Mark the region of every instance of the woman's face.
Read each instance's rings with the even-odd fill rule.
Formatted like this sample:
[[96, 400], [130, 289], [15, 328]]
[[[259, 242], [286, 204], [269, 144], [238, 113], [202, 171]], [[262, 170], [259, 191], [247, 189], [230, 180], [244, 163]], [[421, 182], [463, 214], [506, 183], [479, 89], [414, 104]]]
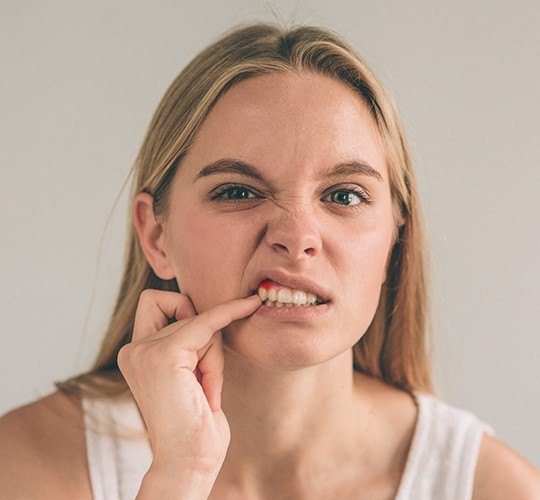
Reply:
[[[262, 268], [278, 267], [291, 273], [307, 276], [321, 284], [331, 293], [332, 305], [327, 314], [314, 320], [297, 322], [279, 321], [254, 315], [237, 321], [222, 330], [224, 347], [261, 366], [272, 368], [292, 368], [317, 364], [333, 358], [353, 346], [364, 334], [375, 314], [390, 252], [393, 223], [387, 165], [375, 123], [362, 99], [343, 83], [323, 76], [293, 76], [274, 75], [254, 78], [235, 85], [219, 100], [206, 119], [187, 155], [176, 172], [171, 188], [171, 213], [165, 228], [167, 258], [178, 280], [181, 292], [189, 296], [198, 312], [223, 302], [249, 295], [254, 275]], [[235, 158], [255, 166], [265, 178], [261, 181], [234, 173], [194, 177], [204, 166], [223, 158]], [[337, 163], [359, 159], [373, 166], [382, 179], [353, 173], [334, 177], [323, 174]], [[241, 184], [242, 188], [229, 190], [218, 199], [211, 198], [226, 184]], [[368, 204], [358, 195], [342, 191], [351, 189], [363, 191], [372, 203]]]

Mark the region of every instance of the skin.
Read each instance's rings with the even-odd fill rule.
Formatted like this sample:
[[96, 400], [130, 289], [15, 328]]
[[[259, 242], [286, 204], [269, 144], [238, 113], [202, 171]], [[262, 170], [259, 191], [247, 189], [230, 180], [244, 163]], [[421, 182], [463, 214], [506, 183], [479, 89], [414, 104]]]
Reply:
[[[231, 427], [231, 445], [209, 498], [310, 498], [394, 499], [410, 445], [418, 412], [407, 393], [352, 371], [351, 347], [364, 333], [376, 309], [391, 226], [387, 172], [372, 123], [361, 100], [339, 82], [316, 76], [307, 80], [271, 76], [237, 84], [213, 109], [174, 181], [172, 217], [164, 228], [154, 222], [148, 195], [137, 195], [136, 223], [146, 258], [161, 278], [178, 277], [182, 293], [188, 293], [198, 312], [227, 300], [245, 296], [251, 275], [260, 267], [278, 266], [319, 279], [331, 290], [335, 302], [332, 316], [310, 324], [280, 323], [250, 317], [222, 329], [226, 362], [222, 406]], [[92, 498], [80, 401], [71, 401], [58, 391], [0, 416], [0, 498]], [[540, 476], [535, 465], [496, 437], [483, 434], [474, 481], [473, 500], [527, 500], [540, 496]], [[312, 182], [309, 175], [352, 154], [360, 154], [382, 173], [385, 183], [379, 186], [367, 179], [345, 179], [365, 185], [376, 204], [356, 213], [328, 197], [319, 196], [319, 188], [333, 191], [337, 181]], [[188, 182], [204, 164], [226, 155], [233, 155], [257, 164], [277, 188], [273, 197], [263, 185], [232, 176], [222, 179], [207, 179], [192, 186]], [[264, 194], [264, 200], [232, 206], [210, 204], [204, 197], [212, 188], [227, 182], [245, 183]]]
[[[352, 370], [352, 346], [361, 338], [375, 315], [391, 249], [393, 222], [387, 164], [375, 123], [362, 99], [343, 83], [323, 76], [295, 76], [271, 75], [248, 80], [233, 87], [213, 108], [171, 183], [171, 213], [165, 224], [154, 221], [150, 195], [140, 192], [135, 201], [141, 245], [154, 272], [163, 279], [178, 278], [181, 292], [189, 295], [198, 313], [227, 300], [247, 295], [249, 279], [262, 267], [276, 266], [320, 280], [331, 292], [334, 303], [329, 314], [312, 322], [280, 322], [252, 316], [235, 322], [222, 330], [226, 365], [221, 404], [231, 426], [231, 443], [218, 480], [236, 484], [242, 490], [268, 491], [278, 476], [300, 486], [321, 480], [321, 467], [333, 467], [341, 485], [347, 476], [367, 479], [396, 465], [388, 459], [390, 440], [381, 415], [374, 416], [380, 396], [374, 395], [378, 384]], [[193, 182], [195, 175], [207, 164], [224, 157], [240, 158], [259, 167], [268, 181], [264, 183], [235, 174], [206, 177]], [[354, 174], [339, 178], [315, 179], [316, 174], [338, 162], [361, 157], [380, 173], [382, 180]], [[240, 183], [251, 191], [225, 194], [220, 201], [210, 201], [211, 191], [228, 183]], [[349, 200], [330, 193], [353, 187], [366, 191], [373, 204], [368, 206], [353, 194]]]

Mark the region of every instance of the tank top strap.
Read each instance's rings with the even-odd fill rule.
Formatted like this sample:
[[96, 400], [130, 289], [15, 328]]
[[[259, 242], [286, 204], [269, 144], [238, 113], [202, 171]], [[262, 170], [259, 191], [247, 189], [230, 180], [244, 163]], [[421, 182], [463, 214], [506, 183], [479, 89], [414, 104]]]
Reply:
[[414, 391], [419, 407], [417, 426], [414, 434], [402, 479], [395, 500], [407, 500], [413, 498], [419, 500], [456, 500], [469, 500], [472, 496], [473, 481], [483, 432], [494, 435], [494, 429], [469, 411], [452, 405], [430, 394]]
[[108, 397], [92, 398], [81, 397], [84, 413], [85, 431], [88, 465], [94, 500], [121, 500], [134, 499], [139, 491], [141, 482], [152, 461], [152, 451], [144, 430], [144, 424], [135, 401], [131, 397], [115, 398]]

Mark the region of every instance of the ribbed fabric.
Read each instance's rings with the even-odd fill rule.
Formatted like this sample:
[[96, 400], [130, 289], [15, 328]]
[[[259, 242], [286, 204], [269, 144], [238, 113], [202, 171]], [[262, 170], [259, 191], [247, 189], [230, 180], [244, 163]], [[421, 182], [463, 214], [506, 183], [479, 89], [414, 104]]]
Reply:
[[[134, 500], [140, 488], [141, 482], [152, 461], [152, 452], [148, 441], [144, 439], [121, 439], [117, 436], [127, 434], [131, 430], [144, 432], [144, 424], [137, 407], [133, 399], [88, 399], [83, 397], [82, 402], [84, 413], [87, 454], [91, 484], [94, 500]], [[94, 417], [100, 421], [97, 427]]]
[[414, 392], [419, 405], [419, 411], [415, 430], [405, 468], [395, 500], [471, 500], [473, 483], [482, 435], [484, 431], [491, 435], [495, 434], [494, 429], [467, 410], [459, 408], [428, 394]]
[[[431, 395], [415, 391], [414, 395], [418, 404], [419, 410], [411, 446], [395, 500], [471, 500], [473, 481], [481, 438], [484, 431], [491, 435], [495, 434], [493, 428], [468, 411], [451, 405]], [[85, 413], [87, 456], [94, 500], [134, 500], [139, 490], [141, 482], [152, 461], [152, 452], [148, 441], [142, 438], [137, 440], [121, 439], [117, 437], [128, 429], [140, 432], [144, 431], [143, 421], [133, 399], [114, 400], [105, 398], [89, 399], [83, 397], [82, 402]], [[96, 429], [93, 415], [103, 423]]]

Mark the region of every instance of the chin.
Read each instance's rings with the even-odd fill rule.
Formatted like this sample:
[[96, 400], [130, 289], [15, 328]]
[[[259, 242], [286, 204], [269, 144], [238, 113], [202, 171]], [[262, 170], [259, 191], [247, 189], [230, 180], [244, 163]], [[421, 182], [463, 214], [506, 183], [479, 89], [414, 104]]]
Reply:
[[310, 367], [332, 359], [351, 346], [342, 345], [345, 339], [332, 334], [328, 329], [305, 328], [282, 324], [276, 327], [264, 329], [245, 328], [241, 326], [222, 328], [222, 334], [223, 344], [226, 356], [239, 357], [262, 368], [278, 370], [293, 370]]

